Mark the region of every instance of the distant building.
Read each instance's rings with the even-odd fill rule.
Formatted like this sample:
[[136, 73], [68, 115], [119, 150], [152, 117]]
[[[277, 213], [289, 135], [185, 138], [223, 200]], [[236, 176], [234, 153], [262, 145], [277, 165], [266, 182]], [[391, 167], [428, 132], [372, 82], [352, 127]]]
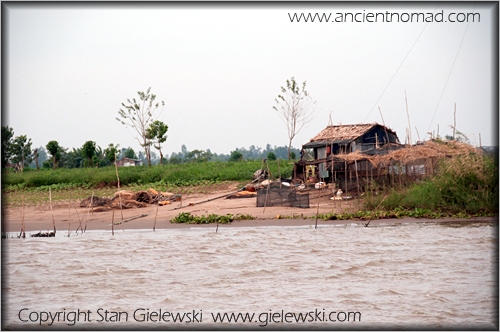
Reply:
[[142, 161], [139, 159], [133, 159], [125, 157], [116, 161], [117, 168], [118, 167], [126, 166], [124, 167], [133, 166], [140, 166], [142, 165]]

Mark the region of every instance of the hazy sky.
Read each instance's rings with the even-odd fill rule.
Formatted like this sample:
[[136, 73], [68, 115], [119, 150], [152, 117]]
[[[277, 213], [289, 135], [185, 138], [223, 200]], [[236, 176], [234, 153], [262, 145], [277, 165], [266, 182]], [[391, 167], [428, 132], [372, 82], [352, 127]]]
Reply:
[[[116, 120], [121, 103], [150, 87], [166, 105], [161, 118], [169, 127], [164, 153], [178, 152], [184, 143], [189, 150], [206, 149], [219, 153], [228, 153], [238, 147], [274, 145], [281, 146], [288, 144], [286, 128], [273, 107], [281, 86], [293, 75], [300, 82], [306, 80], [309, 93], [317, 103], [318, 116], [292, 142], [298, 148], [327, 126], [330, 112], [334, 124], [382, 122], [378, 108], [381, 108], [386, 125], [396, 131], [403, 143], [408, 125], [405, 100], [406, 89], [413, 141], [418, 139], [416, 128], [422, 140], [430, 130], [443, 135], [452, 133], [454, 104], [456, 103], [457, 129], [467, 134], [473, 143], [479, 144], [479, 133], [483, 145], [497, 145], [497, 88], [494, 84], [498, 76], [497, 57], [498, 39], [497, 3], [432, 3], [407, 5], [385, 2], [380, 4], [241, 4], [210, 5], [176, 4], [135, 5], [117, 4], [45, 4], [3, 3], [4, 56], [2, 124], [13, 127], [16, 135], [24, 134], [33, 139], [33, 146], [45, 146], [49, 140], [57, 140], [64, 147], [80, 147], [88, 140], [93, 140], [104, 149], [109, 143], [141, 149], [129, 130]], [[349, 13], [386, 13], [440, 13], [480, 13], [480, 22], [458, 23], [398, 23], [394, 22], [362, 23], [290, 22], [289, 14], [298, 13]]]

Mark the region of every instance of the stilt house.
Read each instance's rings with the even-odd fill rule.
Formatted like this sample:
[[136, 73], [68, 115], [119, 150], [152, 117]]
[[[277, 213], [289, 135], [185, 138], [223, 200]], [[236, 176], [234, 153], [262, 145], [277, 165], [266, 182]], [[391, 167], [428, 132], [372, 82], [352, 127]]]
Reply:
[[340, 177], [349, 178], [353, 176], [351, 172], [366, 173], [371, 170], [371, 165], [368, 161], [360, 159], [354, 163], [347, 162], [345, 158], [338, 158], [358, 151], [366, 155], [383, 154], [402, 147], [396, 133], [391, 129], [377, 123], [361, 124], [337, 125], [328, 126], [314, 137], [307, 143], [302, 146], [302, 151], [308, 149], [312, 149], [314, 160], [303, 160], [303, 151], [300, 160], [295, 164], [293, 177], [300, 180], [307, 182], [311, 180], [314, 182], [320, 181], [329, 182], [333, 182]]

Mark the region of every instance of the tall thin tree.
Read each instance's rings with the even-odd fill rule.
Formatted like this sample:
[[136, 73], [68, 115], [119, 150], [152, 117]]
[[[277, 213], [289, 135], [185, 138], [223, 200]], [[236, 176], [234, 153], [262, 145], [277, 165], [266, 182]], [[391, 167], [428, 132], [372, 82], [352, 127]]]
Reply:
[[289, 141], [288, 148], [288, 161], [291, 157], [291, 149], [292, 141], [304, 126], [314, 119], [316, 112], [316, 101], [313, 101], [306, 89], [306, 81], [303, 82], [301, 86], [295, 81], [294, 76], [291, 79], [286, 81], [286, 87], [281, 87], [281, 94], [275, 99], [276, 105], [272, 107], [277, 111], [279, 115], [287, 127]]
[[[138, 91], [139, 100], [134, 99], [127, 99], [127, 103], [122, 103], [123, 108], [118, 111], [120, 118], [115, 118], [124, 125], [134, 129], [136, 133], [135, 137], [144, 149], [145, 155], [149, 165], [151, 165], [151, 155], [150, 151], [152, 143], [147, 131], [151, 123], [157, 119], [163, 110], [164, 108], [160, 109], [160, 103], [155, 101], [157, 96], [151, 93], [150, 94], [151, 87], [145, 92]], [[165, 103], [161, 100], [161, 106], [164, 107]]]

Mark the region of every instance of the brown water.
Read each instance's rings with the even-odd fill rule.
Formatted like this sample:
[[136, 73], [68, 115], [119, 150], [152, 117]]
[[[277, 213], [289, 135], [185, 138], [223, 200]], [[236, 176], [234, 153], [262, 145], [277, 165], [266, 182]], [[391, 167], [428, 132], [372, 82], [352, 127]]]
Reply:
[[[3, 241], [2, 326], [13, 329], [38, 328], [44, 313], [62, 311], [51, 327], [44, 321], [41, 327], [71, 329], [94, 328], [176, 329], [237, 328], [260, 329], [264, 326], [281, 329], [300, 328], [358, 329], [371, 328], [431, 328], [494, 328], [498, 314], [498, 268], [497, 227], [490, 223], [456, 225], [419, 223], [406, 225], [365, 227], [354, 225], [322, 227], [316, 230], [311, 227], [269, 227], [247, 228], [202, 229], [151, 231], [123, 231], [112, 236], [109, 232], [93, 231], [68, 238], [59, 233], [56, 238], [7, 239]], [[190, 323], [154, 322], [138, 322], [146, 311], [139, 308], [155, 311], [190, 314], [199, 313]], [[253, 322], [215, 323], [211, 314], [218, 313], [254, 313]], [[331, 312], [360, 312], [359, 319], [341, 322], [347, 316], [330, 316]], [[287, 323], [300, 313], [312, 312], [305, 323]], [[84, 312], [72, 326], [77, 309]], [[321, 321], [325, 317], [339, 318], [337, 322]], [[273, 314], [276, 322], [270, 321]]]

